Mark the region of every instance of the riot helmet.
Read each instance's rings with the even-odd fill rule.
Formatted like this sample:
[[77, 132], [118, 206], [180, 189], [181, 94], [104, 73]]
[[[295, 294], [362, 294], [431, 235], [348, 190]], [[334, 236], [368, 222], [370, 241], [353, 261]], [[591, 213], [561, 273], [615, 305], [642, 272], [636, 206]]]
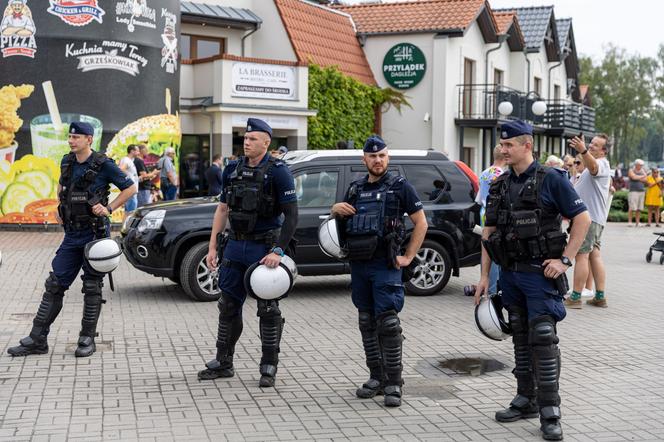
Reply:
[[485, 336], [493, 340], [501, 341], [506, 339], [512, 334], [512, 330], [510, 324], [504, 317], [502, 299], [500, 293], [496, 293], [488, 296], [488, 298], [483, 297], [480, 303], [476, 306], [474, 315], [475, 317], [475, 323], [479, 331]]
[[119, 264], [122, 253], [119, 245], [116, 240], [109, 238], [103, 238], [87, 243], [84, 249], [84, 255], [90, 266], [96, 271], [102, 273], [109, 273], [116, 269]]
[[340, 229], [338, 220], [334, 216], [330, 216], [322, 222], [318, 230], [318, 244], [323, 253], [330, 257], [338, 259], [344, 259], [347, 255], [347, 250], [342, 246], [340, 236]]
[[278, 300], [287, 296], [292, 289], [297, 270], [294, 273], [289, 266], [291, 259], [284, 263], [285, 256], [277, 267], [271, 268], [257, 261], [247, 269], [244, 276], [244, 285], [246, 290], [249, 295], [257, 299], [266, 300]]

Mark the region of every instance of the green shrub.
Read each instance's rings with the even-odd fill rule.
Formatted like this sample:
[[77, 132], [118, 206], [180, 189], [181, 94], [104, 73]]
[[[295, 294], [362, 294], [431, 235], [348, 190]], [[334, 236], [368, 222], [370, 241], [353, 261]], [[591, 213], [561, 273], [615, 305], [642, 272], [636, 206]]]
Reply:
[[361, 147], [365, 140], [374, 132], [375, 109], [383, 105], [393, 105], [398, 111], [402, 105], [410, 106], [402, 92], [388, 88], [382, 89], [376, 86], [368, 85], [343, 74], [335, 66], [323, 67], [313, 64], [309, 64], [309, 107], [318, 110], [317, 115], [308, 119], [308, 145], [310, 149], [336, 149], [336, 143], [341, 140], [354, 140], [356, 148]]
[[626, 213], [628, 209], [628, 190], [621, 190], [614, 193], [612, 203], [610, 208], [611, 212], [613, 210]]

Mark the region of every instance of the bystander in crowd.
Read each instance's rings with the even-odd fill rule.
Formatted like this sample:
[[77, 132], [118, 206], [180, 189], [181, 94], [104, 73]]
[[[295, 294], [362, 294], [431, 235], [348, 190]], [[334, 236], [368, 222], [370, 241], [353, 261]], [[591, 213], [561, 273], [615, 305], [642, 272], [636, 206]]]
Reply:
[[[138, 181], [139, 183], [138, 175], [134, 160], [139, 154], [139, 146], [135, 144], [130, 144], [127, 148], [127, 155], [120, 160], [119, 167], [126, 176], [131, 179], [134, 184], [135, 189], [138, 190]], [[133, 212], [137, 207], [137, 196], [135, 192], [133, 195], [128, 198], [124, 205], [124, 210], [123, 219], [125, 219], [129, 213]]]
[[222, 190], [222, 159], [220, 154], [215, 154], [212, 159], [212, 163], [205, 173], [205, 177], [208, 185], [208, 196], [219, 196]]
[[175, 157], [175, 149], [172, 147], [166, 147], [164, 154], [159, 161], [157, 167], [160, 171], [160, 186], [164, 201], [173, 200], [176, 198], [178, 186], [178, 180], [173, 161]]
[[650, 174], [648, 175], [646, 183], [647, 188], [646, 190], [644, 203], [647, 208], [648, 213], [646, 226], [651, 226], [652, 219], [654, 216], [654, 222], [656, 227], [660, 227], [660, 212], [662, 205], [662, 188], [664, 184], [663, 180], [657, 167], [653, 167]]
[[[647, 173], [644, 167], [644, 161], [638, 158], [634, 163], [634, 167], [629, 170], [628, 175], [629, 179], [628, 198], [628, 227], [638, 227], [640, 222], [640, 216], [641, 212], [644, 208], [645, 200], [645, 184], [647, 180]], [[634, 214], [634, 224], [632, 224], [632, 218]]]
[[137, 207], [141, 207], [146, 205], [152, 203], [152, 192], [153, 186], [151, 181], [159, 174], [159, 170], [155, 169], [149, 173], [144, 161], [148, 153], [148, 147], [142, 143], [139, 147], [139, 155], [134, 159], [134, 163], [138, 176]]

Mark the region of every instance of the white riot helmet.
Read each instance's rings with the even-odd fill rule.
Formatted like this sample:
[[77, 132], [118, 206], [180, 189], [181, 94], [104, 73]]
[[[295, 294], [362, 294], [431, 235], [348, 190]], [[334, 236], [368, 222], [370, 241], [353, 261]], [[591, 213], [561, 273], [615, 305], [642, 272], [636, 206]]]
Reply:
[[296, 264], [292, 258], [287, 255], [284, 255], [281, 259], [281, 263], [285, 265], [290, 271], [293, 276], [293, 281], [297, 280], [298, 272]]
[[85, 258], [93, 269], [101, 273], [109, 273], [116, 269], [119, 264], [122, 253], [119, 245], [114, 239], [108, 238], [103, 238], [88, 243], [85, 247], [84, 252]]
[[322, 222], [318, 230], [318, 244], [323, 253], [332, 258], [343, 259], [347, 256], [347, 250], [341, 245], [339, 224], [337, 218], [330, 216]]
[[487, 337], [493, 340], [501, 341], [506, 339], [512, 334], [512, 330], [510, 324], [504, 317], [502, 299], [499, 293], [488, 296], [488, 298], [482, 298], [480, 303], [475, 307], [475, 323], [480, 332]]
[[265, 300], [278, 300], [287, 296], [292, 289], [295, 275], [284, 261], [285, 255], [277, 268], [271, 268], [257, 262], [250, 266], [245, 273], [244, 278], [244, 285], [248, 294], [255, 298]]

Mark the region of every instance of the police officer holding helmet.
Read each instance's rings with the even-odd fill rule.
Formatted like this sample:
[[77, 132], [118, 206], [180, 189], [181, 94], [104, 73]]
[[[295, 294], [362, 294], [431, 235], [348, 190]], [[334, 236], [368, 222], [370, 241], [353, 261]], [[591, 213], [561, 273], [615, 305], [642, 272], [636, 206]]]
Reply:
[[[586, 207], [572, 187], [564, 171], [540, 165], [533, 157], [532, 127], [526, 122], [515, 120], [501, 125], [501, 150], [510, 169], [492, 183], [487, 201], [486, 222], [483, 231], [482, 274], [475, 293], [476, 305], [488, 288], [490, 260], [501, 266], [502, 301], [506, 308], [513, 333], [515, 360], [514, 374], [517, 380], [517, 395], [506, 409], [495, 414], [496, 421], [507, 422], [539, 416], [543, 438], [547, 440], [562, 440], [560, 397], [558, 393], [561, 364], [556, 325], [566, 314], [562, 299], [568, 288], [565, 274], [583, 241], [591, 221]], [[573, 221], [569, 241], [561, 228], [561, 215]]]
[[[216, 209], [206, 263], [211, 270], [220, 266], [219, 285], [222, 292], [218, 305], [219, 315], [216, 358], [206, 364], [206, 368], [198, 373], [198, 379], [205, 380], [234, 376], [233, 358], [235, 346], [243, 330], [242, 307], [247, 295], [244, 284], [245, 271], [257, 261], [271, 268], [278, 267], [296, 229], [298, 213], [293, 178], [286, 164], [267, 153], [273, 131], [265, 121], [249, 117], [244, 138], [244, 156], [228, 164], [222, 175], [222, 189], [219, 205]], [[278, 301], [258, 299], [259, 324], [262, 347], [262, 356], [259, 369], [261, 376], [259, 386], [264, 387], [273, 387], [277, 370], [279, 347], [284, 323]], [[223, 249], [223, 256], [218, 256], [218, 234], [226, 229], [227, 222], [231, 225], [228, 240]], [[284, 216], [283, 225], [280, 219], [282, 212]]]
[[[352, 300], [359, 313], [359, 327], [371, 378], [358, 389], [355, 394], [360, 398], [371, 398], [379, 394], [384, 394], [384, 405], [394, 407], [401, 405], [402, 367], [402, 330], [398, 314], [402, 310], [404, 302], [404, 292], [402, 280], [402, 270], [410, 265], [422, 243], [428, 227], [421, 202], [414, 188], [402, 177], [388, 172], [389, 156], [385, 142], [376, 134], [367, 140], [364, 146], [363, 162], [367, 168], [368, 173], [363, 179], [352, 182], [343, 202], [334, 204], [331, 209], [331, 216], [344, 219], [346, 246], [351, 267]], [[405, 253], [401, 254], [405, 233], [403, 217], [405, 211], [415, 226]]]
[[[74, 356], [85, 357], [92, 355], [96, 350], [95, 340], [97, 323], [101, 312], [103, 280], [104, 274], [94, 270], [85, 258], [85, 245], [97, 239], [109, 237], [110, 232], [109, 215], [136, 193], [133, 181], [124, 174], [114, 162], [103, 154], [95, 152], [91, 148], [94, 133], [93, 126], [84, 122], [74, 122], [70, 124], [68, 140], [71, 152], [63, 157], [61, 164], [61, 175], [58, 186], [59, 216], [65, 231], [64, 238], [52, 262], [52, 269], [45, 283], [45, 290], [29, 336], [21, 339], [19, 345], [8, 349], [8, 353], [13, 356], [25, 356], [33, 354], [44, 354], [48, 352], [47, 337], [51, 326], [61, 310], [64, 295], [82, 268], [84, 307], [80, 335]], [[110, 187], [111, 182], [122, 191], [113, 202], [109, 203]]]

